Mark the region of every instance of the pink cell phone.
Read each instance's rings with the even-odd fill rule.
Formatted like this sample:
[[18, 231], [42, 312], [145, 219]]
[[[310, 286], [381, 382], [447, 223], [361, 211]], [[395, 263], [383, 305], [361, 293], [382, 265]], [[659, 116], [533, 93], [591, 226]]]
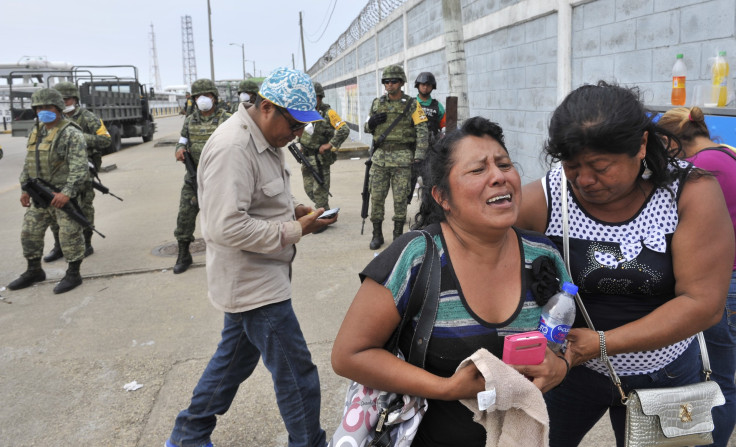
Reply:
[[542, 363], [544, 359], [547, 344], [547, 340], [541, 332], [537, 331], [532, 331], [523, 333], [505, 336], [502, 360], [507, 364], [514, 365], [534, 365]]

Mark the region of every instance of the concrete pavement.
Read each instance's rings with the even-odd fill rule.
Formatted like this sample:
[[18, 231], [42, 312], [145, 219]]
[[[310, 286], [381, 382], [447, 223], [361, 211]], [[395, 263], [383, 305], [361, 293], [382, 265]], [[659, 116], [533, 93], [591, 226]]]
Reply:
[[[174, 276], [171, 270], [175, 257], [155, 255], [172, 242], [184, 166], [174, 162], [172, 146], [153, 146], [158, 140], [176, 138], [182, 121], [175, 117], [158, 120], [159, 129], [151, 143], [138, 144], [140, 139], [123, 140], [124, 150], [104, 157], [103, 166], [117, 165], [117, 169], [102, 174], [102, 182], [125, 201], [98, 195], [96, 226], [107, 238], [94, 237], [95, 253], [82, 263], [83, 286], [60, 296], [52, 293], [53, 284], [64, 275], [64, 261], [44, 265], [50, 280], [21, 291], [0, 290], [0, 396], [0, 446], [94, 445], [99, 446], [162, 446], [180, 409], [187, 405], [193, 388], [215, 348], [222, 325], [222, 314], [212, 308], [206, 297], [206, 283], [203, 254], [195, 255], [195, 266], [183, 274]], [[367, 222], [365, 234], [360, 236], [360, 197], [364, 168], [363, 160], [340, 159], [332, 166], [332, 206], [341, 208], [339, 221], [322, 234], [307, 236], [300, 241], [293, 271], [294, 307], [320, 373], [322, 392], [322, 423], [329, 436], [340, 419], [347, 381], [333, 374], [329, 358], [334, 336], [359, 285], [357, 273], [374, 257], [368, 247], [371, 223]], [[261, 364], [243, 385], [229, 412], [219, 419], [212, 441], [219, 447], [252, 446], [286, 446], [287, 436], [277, 410], [270, 377]], [[7, 179], [12, 164], [23, 158], [24, 141], [0, 134], [0, 142], [7, 154], [0, 164], [0, 289], [25, 269], [19, 239], [23, 210], [19, 204], [17, 181]], [[583, 442], [583, 446], [614, 445], [606, 417]], [[308, 204], [296, 162], [291, 159], [293, 195]], [[135, 380], [144, 386], [136, 391], [125, 391], [122, 386]], [[390, 236], [389, 220], [383, 231]], [[414, 200], [411, 216], [419, 205]], [[19, 166], [11, 175], [17, 180]]]

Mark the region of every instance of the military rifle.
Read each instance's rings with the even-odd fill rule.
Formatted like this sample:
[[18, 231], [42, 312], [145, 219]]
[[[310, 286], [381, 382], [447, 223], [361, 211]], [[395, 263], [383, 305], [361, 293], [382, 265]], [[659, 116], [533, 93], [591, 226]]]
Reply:
[[363, 189], [361, 193], [362, 200], [361, 213], [362, 222], [361, 227], [361, 235], [363, 235], [364, 231], [365, 220], [368, 216], [369, 201], [370, 195], [370, 170], [372, 165], [372, 161], [371, 157], [373, 152], [373, 147], [371, 147], [368, 158], [365, 163], [365, 172], [364, 176]]
[[96, 189], [104, 194], [108, 194], [116, 198], [121, 201], [123, 201], [123, 199], [110, 192], [109, 188], [108, 188], [102, 184], [98, 173], [93, 164], [90, 161], [89, 166], [90, 173], [92, 177], [92, 185], [94, 189]]
[[[41, 208], [45, 208], [49, 207], [54, 197], [55, 193], [60, 193], [59, 189], [43, 179], [37, 178], [32, 178], [22, 184], [22, 189], [30, 195], [36, 207]], [[73, 220], [78, 223], [84, 228], [89, 229], [95, 232], [103, 238], [106, 237], [94, 228], [94, 227], [84, 215], [75, 199], [71, 198], [60, 210], [66, 213]]]
[[332, 195], [325, 184], [323, 179], [318, 171], [313, 167], [309, 161], [299, 149], [294, 142], [293, 144], [288, 145], [288, 149], [300, 164], [306, 166], [311, 173], [312, 177], [323, 187], [330, 197], [332, 197]]
[[197, 174], [197, 166], [189, 150], [185, 149], [183, 154], [184, 158], [184, 162], [186, 169], [187, 173], [189, 174], [189, 178], [185, 180], [185, 183], [190, 185], [193, 190], [196, 198], [198, 193]]

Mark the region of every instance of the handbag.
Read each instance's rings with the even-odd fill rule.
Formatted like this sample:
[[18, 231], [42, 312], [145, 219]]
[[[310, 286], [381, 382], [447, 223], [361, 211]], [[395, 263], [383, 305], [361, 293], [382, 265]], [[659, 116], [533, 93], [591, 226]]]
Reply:
[[[346, 395], [342, 420], [329, 442], [328, 447], [409, 447], [417, 433], [420, 422], [427, 409], [427, 402], [425, 398], [376, 390], [353, 381], [349, 386]], [[426, 247], [424, 258], [411, 292], [406, 311], [399, 325], [395, 330], [385, 348], [403, 360], [404, 356], [399, 347], [399, 341], [410, 334], [403, 329], [409, 325], [414, 316], [418, 314], [418, 321], [412, 336], [407, 361], [420, 368], [424, 368], [427, 347], [437, 313], [439, 301], [440, 279], [440, 257], [432, 237], [425, 231], [420, 232], [425, 239]]]
[[[708, 445], [713, 443], [712, 433], [714, 426], [711, 410], [715, 406], [725, 404], [725, 399], [718, 384], [710, 380], [711, 371], [707, 349], [702, 332], [698, 332], [697, 337], [701, 352], [705, 381], [688, 385], [674, 387], [650, 389], [633, 389], [628, 395], [624, 393], [621, 382], [607, 356], [603, 359], [611, 379], [621, 395], [621, 402], [626, 406], [625, 447], [674, 446]], [[567, 194], [567, 180], [563, 169], [561, 175], [563, 235], [563, 255], [568, 272], [571, 276], [569, 264], [569, 244]], [[578, 293], [575, 300], [589, 328], [596, 331]]]

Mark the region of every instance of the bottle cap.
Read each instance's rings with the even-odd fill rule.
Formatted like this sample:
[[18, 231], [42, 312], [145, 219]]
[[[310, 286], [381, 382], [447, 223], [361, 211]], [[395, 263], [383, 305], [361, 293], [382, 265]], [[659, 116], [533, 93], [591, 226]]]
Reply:
[[562, 286], [562, 290], [567, 293], [571, 295], [575, 295], [578, 291], [578, 287], [572, 283], [568, 282], [564, 282]]
[[683, 54], [681, 53], [677, 54], [676, 57], [677, 59], [681, 59], [683, 58]]
[[721, 56], [726, 56], [726, 51], [719, 51], [718, 55]]

